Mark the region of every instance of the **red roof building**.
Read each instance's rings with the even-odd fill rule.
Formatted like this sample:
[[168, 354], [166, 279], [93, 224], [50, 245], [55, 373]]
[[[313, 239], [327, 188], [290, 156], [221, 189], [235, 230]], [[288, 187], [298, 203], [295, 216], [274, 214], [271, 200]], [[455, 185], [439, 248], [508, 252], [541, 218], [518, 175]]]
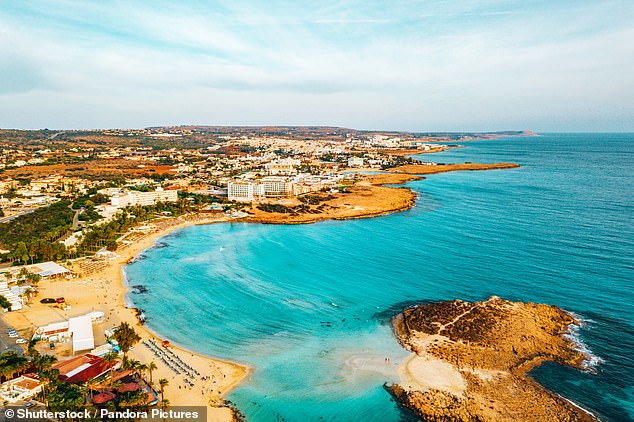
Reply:
[[118, 362], [106, 362], [100, 357], [91, 354], [87, 354], [64, 361], [59, 362], [53, 366], [53, 369], [57, 369], [60, 373], [59, 378], [60, 380], [72, 383], [84, 383], [90, 379], [95, 378], [109, 371], [111, 367], [115, 367], [121, 364]]

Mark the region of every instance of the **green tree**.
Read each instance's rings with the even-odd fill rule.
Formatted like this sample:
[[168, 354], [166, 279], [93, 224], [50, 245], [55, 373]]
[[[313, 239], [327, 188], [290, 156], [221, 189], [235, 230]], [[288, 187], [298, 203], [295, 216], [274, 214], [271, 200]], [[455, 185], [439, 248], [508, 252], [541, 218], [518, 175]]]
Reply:
[[109, 353], [108, 353], [102, 357], [103, 361], [109, 365], [111, 365], [110, 368], [110, 372], [109, 383], [112, 384], [114, 372], [114, 367], [117, 365], [113, 364], [120, 358], [116, 352], [111, 352]]
[[15, 257], [23, 263], [25, 264], [27, 263], [29, 258], [28, 254], [28, 250], [25, 243], [26, 242], [20, 241], [17, 246], [14, 252]]
[[41, 280], [41, 276], [39, 274], [29, 273], [28, 274], [26, 277], [26, 279], [30, 282], [34, 284], [36, 284]]
[[5, 296], [1, 295], [0, 296], [0, 308], [6, 309], [9, 311], [13, 310], [12, 309], [11, 301], [10, 303]]
[[77, 385], [56, 380], [51, 382], [48, 398], [48, 405], [51, 410], [56, 412], [65, 411], [78, 411], [85, 405], [85, 397], [81, 388]]
[[[53, 364], [57, 362], [57, 358], [54, 356], [45, 354], [41, 355], [39, 353], [33, 357], [32, 362], [33, 366], [39, 371], [45, 370], [49, 370], [52, 368]], [[30, 347], [30, 342], [29, 345]]]
[[11, 379], [17, 374], [27, 369], [30, 365], [30, 363], [26, 357], [18, 355], [15, 351], [5, 351], [0, 357], [0, 377], [4, 377], [6, 380]]
[[141, 340], [140, 336], [134, 330], [127, 322], [123, 322], [120, 326], [115, 329], [113, 336], [124, 354], [124, 363], [127, 359], [127, 354], [132, 347]]
[[30, 274], [28, 270], [24, 267], [19, 271], [18, 276], [18, 278], [21, 279], [26, 279], [29, 274]]
[[98, 383], [96, 379], [95, 381], [95, 378], [90, 378], [86, 383], [86, 387], [90, 396], [90, 399], [92, 402], [94, 391], [97, 387]]
[[59, 374], [59, 370], [55, 369], [50, 369], [46, 370], [41, 370], [38, 372], [38, 376], [42, 385], [42, 396], [43, 400], [48, 408], [48, 399], [49, 385], [58, 380]]
[[153, 361], [148, 364], [147, 365], [147, 370], [149, 374], [150, 380], [150, 385], [154, 384], [153, 383], [152, 374], [153, 376], [153, 371], [158, 369], [157, 365]]
[[161, 401], [165, 400], [164, 399], [164, 389], [168, 384], [169, 386], [169, 382], [167, 379], [163, 378], [162, 378], [157, 382], [159, 382], [161, 398]]
[[136, 391], [129, 391], [119, 394], [118, 399], [119, 406], [123, 408], [130, 407], [132, 408], [137, 407], [141, 407], [147, 403], [147, 393], [141, 390]]

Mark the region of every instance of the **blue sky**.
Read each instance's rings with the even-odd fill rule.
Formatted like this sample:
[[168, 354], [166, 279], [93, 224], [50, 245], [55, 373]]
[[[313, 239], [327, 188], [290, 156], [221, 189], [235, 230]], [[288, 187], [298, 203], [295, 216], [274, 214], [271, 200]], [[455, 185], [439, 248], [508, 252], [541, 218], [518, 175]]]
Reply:
[[0, 128], [95, 128], [182, 124], [277, 125], [334, 125], [365, 129], [426, 130], [479, 130], [532, 129], [540, 131], [634, 131], [634, 1], [600, 0], [505, 1], [501, 0], [419, 1], [238, 1], [22, 1], [0, 0]]

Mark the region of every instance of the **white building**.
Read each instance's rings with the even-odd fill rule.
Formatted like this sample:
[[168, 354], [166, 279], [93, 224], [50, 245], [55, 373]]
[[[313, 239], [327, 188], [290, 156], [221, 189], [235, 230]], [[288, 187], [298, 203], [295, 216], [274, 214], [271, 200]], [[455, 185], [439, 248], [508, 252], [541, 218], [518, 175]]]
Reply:
[[264, 196], [264, 187], [262, 184], [254, 182], [248, 182], [228, 182], [228, 199], [232, 201], [245, 202], [251, 202], [260, 197]]
[[19, 401], [27, 400], [33, 397], [42, 390], [42, 386], [40, 382], [39, 377], [35, 374], [26, 374], [8, 381], [0, 385], [0, 399], [9, 403], [15, 403]]
[[166, 191], [159, 187], [154, 191], [150, 192], [128, 191], [113, 195], [111, 198], [111, 206], [118, 208], [125, 208], [125, 207], [138, 205], [143, 206], [152, 205], [161, 202], [176, 202], [178, 199], [178, 190], [168, 190]]
[[72, 334], [73, 353], [85, 350], [90, 350], [94, 348], [94, 337], [91, 318], [90, 315], [82, 315], [84, 316], [75, 317], [69, 319], [69, 330]]
[[21, 270], [24, 268], [30, 273], [38, 275], [43, 278], [47, 278], [51, 279], [56, 278], [67, 277], [71, 275], [71, 271], [59, 264], [51, 261], [41, 263], [23, 266], [7, 267], [0, 270], [0, 275], [4, 277], [4, 273], [11, 273], [13, 278], [17, 279]]
[[268, 176], [261, 179], [260, 182], [262, 184], [265, 196], [270, 197], [283, 196], [287, 196], [293, 193], [293, 184], [287, 178], [278, 176]]
[[295, 167], [301, 164], [300, 160], [296, 159], [288, 158], [283, 158], [285, 159], [274, 160], [264, 166], [271, 175], [290, 175], [296, 173]]
[[94, 349], [94, 336], [92, 324], [94, 323], [103, 322], [103, 312], [92, 312], [85, 315], [71, 318], [67, 321], [52, 323], [42, 327], [38, 327], [34, 334], [33, 338], [38, 338], [44, 341], [51, 342], [58, 342], [72, 339], [73, 351], [75, 353], [79, 351]]
[[360, 157], [350, 157], [348, 160], [348, 167], [362, 167], [364, 164], [364, 159]]

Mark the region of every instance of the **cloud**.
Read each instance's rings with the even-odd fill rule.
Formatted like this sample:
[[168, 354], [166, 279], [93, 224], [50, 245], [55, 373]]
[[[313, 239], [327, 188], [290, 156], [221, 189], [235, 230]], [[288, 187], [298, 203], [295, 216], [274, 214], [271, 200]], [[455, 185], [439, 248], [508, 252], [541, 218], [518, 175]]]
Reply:
[[0, 14], [0, 69], [4, 77], [0, 87], [0, 126], [51, 127], [140, 126], [151, 123], [281, 123], [339, 124], [364, 128], [378, 124], [395, 129], [467, 129], [483, 122], [495, 128], [512, 128], [524, 121], [536, 129], [557, 127], [557, 119], [588, 128], [607, 129], [606, 113], [634, 131], [634, 122], [626, 122], [624, 116], [634, 114], [631, 98], [634, 88], [630, 75], [634, 72], [633, 30], [629, 18], [634, 16], [634, 7], [625, 2], [566, 2], [529, 7], [523, 2], [490, 1], [480, 2], [395, 1], [389, 5], [360, 2], [272, 2], [253, 4], [242, 2], [188, 3], [184, 4], [125, 2], [100, 3], [40, 2], [37, 8], [15, 2]]

